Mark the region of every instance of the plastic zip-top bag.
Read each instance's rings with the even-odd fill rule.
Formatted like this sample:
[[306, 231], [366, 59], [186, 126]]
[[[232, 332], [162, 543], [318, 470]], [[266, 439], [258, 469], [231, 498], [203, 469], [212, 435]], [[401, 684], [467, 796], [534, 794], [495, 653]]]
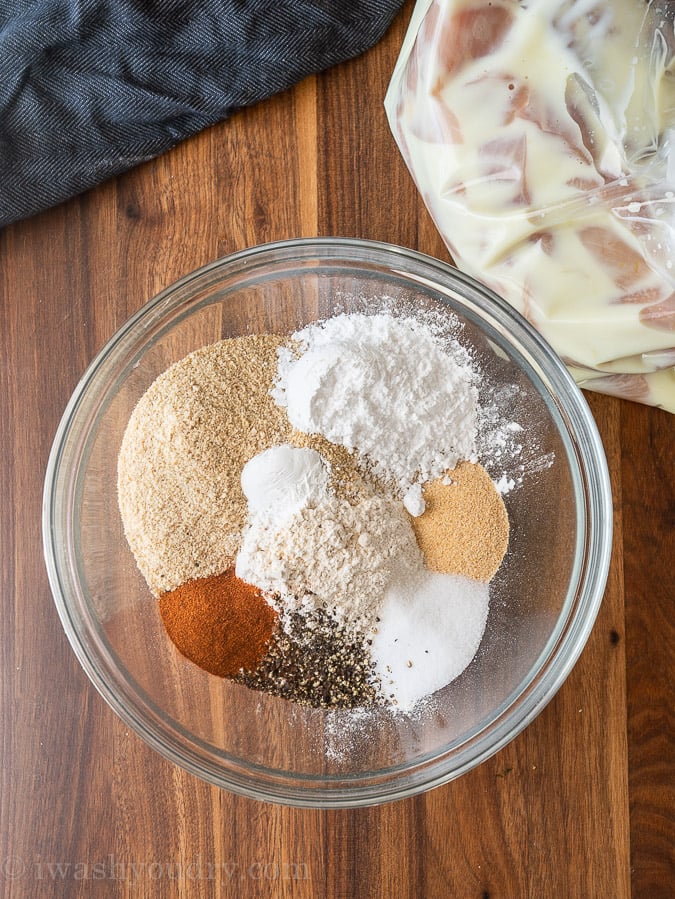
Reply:
[[420, 0], [416, 6], [385, 100], [390, 125], [403, 156], [456, 265], [492, 288], [520, 311], [554, 347], [581, 386], [675, 411], [675, 145], [675, 0]]

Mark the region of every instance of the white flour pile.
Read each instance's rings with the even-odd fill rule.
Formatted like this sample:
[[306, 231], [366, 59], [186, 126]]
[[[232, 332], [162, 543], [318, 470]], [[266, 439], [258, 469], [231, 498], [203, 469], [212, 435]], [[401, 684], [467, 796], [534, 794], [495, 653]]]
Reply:
[[379, 599], [393, 578], [421, 570], [422, 559], [412, 528], [400, 502], [381, 496], [365, 497], [353, 505], [329, 493], [323, 460], [317, 451], [279, 445], [257, 456], [246, 465], [242, 474], [242, 484], [251, 513], [236, 564], [236, 575], [242, 579], [278, 596], [280, 612], [321, 607], [329, 611], [337, 621], [366, 630], [374, 624]]
[[280, 406], [285, 406], [291, 425], [307, 433], [319, 433], [331, 441], [357, 452], [385, 482], [395, 482], [411, 515], [423, 512], [420, 484], [440, 476], [461, 461], [475, 457], [477, 398], [473, 371], [446, 350], [432, 332], [416, 319], [396, 319], [389, 315], [343, 314], [319, 324], [311, 325], [293, 335], [300, 352], [284, 347], [279, 351], [279, 371], [273, 397]]

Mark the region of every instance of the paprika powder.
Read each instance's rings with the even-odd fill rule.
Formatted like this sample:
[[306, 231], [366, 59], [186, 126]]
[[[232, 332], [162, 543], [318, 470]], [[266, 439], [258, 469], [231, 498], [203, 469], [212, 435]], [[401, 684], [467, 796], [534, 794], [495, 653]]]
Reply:
[[260, 590], [238, 578], [231, 568], [221, 574], [190, 580], [175, 589], [162, 594], [159, 599], [159, 609], [165, 629], [172, 641], [183, 655], [208, 672], [223, 677], [233, 677], [243, 671], [253, 672], [265, 654], [278, 623], [278, 614], [269, 604]]

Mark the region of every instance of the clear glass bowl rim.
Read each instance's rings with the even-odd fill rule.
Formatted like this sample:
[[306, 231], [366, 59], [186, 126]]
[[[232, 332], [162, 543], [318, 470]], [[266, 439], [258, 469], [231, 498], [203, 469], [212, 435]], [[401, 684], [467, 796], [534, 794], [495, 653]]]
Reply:
[[[57, 430], [46, 469], [42, 515], [44, 555], [52, 593], [64, 631], [83, 669], [106, 702], [141, 738], [169, 760], [211, 784], [254, 798], [302, 807], [350, 807], [370, 805], [414, 795], [450, 781], [483, 762], [516, 737], [544, 708], [564, 683], [586, 643], [598, 613], [608, 576], [612, 537], [612, 495], [604, 449], [589, 406], [564, 365], [543, 337], [509, 304], [484, 285], [445, 262], [411, 249], [375, 241], [349, 238], [323, 237], [294, 239], [257, 245], [210, 262], [169, 285], [144, 305], [118, 329], [91, 362], [71, 396]], [[138, 333], [184, 303], [197, 288], [205, 289], [223, 277], [259, 265], [313, 261], [343, 261], [383, 267], [437, 289], [459, 290], [480, 316], [515, 339], [550, 391], [550, 395], [563, 417], [578, 455], [583, 484], [588, 552], [579, 576], [573, 610], [557, 637], [516, 701], [458, 749], [419, 763], [365, 774], [362, 778], [313, 778], [240, 763], [227, 768], [195, 739], [186, 747], [184, 734], [165, 723], [160, 710], [136, 694], [126, 680], [119, 681], [119, 667], [68, 597], [73, 575], [58, 545], [57, 514], [71, 498], [67, 465], [70, 448], [88, 427], [92, 393], [106, 386], [107, 372], [127, 346], [139, 340]]]

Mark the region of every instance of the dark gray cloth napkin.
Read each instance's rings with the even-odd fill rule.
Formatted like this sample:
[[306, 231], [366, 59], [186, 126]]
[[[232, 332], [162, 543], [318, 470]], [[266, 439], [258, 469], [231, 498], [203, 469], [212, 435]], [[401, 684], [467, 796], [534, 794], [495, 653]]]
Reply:
[[261, 0], [249, 2], [233, 0], [0, 0], [0, 227], [54, 205], [167, 150], [181, 140], [226, 117], [234, 110], [257, 102], [296, 83], [304, 77], [359, 54], [379, 40], [404, 0]]

